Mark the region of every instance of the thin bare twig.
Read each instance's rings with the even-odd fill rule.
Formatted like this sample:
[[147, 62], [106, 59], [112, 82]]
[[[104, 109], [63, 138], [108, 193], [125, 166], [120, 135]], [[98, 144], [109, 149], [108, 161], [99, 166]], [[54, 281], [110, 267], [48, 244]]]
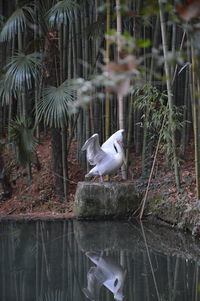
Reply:
[[144, 197], [141, 202], [140, 206], [139, 207], [141, 206], [140, 214], [139, 215], [139, 219], [141, 220], [143, 215], [144, 209], [146, 202], [149, 190], [150, 185], [152, 178], [155, 165], [160, 144], [161, 139], [162, 135], [162, 133], [166, 118], [166, 114], [163, 119], [163, 120], [158, 141], [155, 152], [150, 174], [148, 181], [147, 187], [146, 190]]
[[154, 283], [157, 296], [158, 300], [159, 301], [160, 301], [160, 298], [157, 284], [155, 275], [151, 259], [148, 246], [146, 238], [145, 233], [142, 222], [140, 222], [141, 230], [142, 230], [142, 234], [144, 241], [146, 249], [149, 262], [151, 270]]

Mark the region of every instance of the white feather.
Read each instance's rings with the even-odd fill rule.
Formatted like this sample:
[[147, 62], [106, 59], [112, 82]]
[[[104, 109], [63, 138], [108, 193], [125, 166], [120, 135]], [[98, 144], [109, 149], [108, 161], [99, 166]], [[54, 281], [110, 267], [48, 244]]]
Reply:
[[100, 148], [99, 141], [99, 135], [97, 134], [92, 135], [85, 143], [82, 148], [83, 152], [85, 149], [87, 152], [87, 158], [88, 162], [92, 165], [97, 165], [93, 168], [92, 168], [88, 174], [87, 173], [85, 177], [100, 176], [101, 180], [103, 175], [111, 174], [117, 171], [122, 165], [125, 160], [124, 157], [124, 152], [122, 146], [123, 136], [124, 130], [122, 129], [113, 134]]

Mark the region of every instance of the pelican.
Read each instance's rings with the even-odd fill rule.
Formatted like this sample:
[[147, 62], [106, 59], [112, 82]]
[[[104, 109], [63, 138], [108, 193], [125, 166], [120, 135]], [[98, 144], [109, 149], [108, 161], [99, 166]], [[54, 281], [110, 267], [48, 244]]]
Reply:
[[87, 159], [90, 165], [97, 165], [88, 172], [85, 176], [86, 178], [90, 178], [93, 176], [99, 176], [102, 183], [103, 181], [103, 175], [108, 175], [112, 174], [118, 170], [122, 165], [125, 161], [124, 151], [122, 145], [124, 129], [120, 129], [111, 136], [108, 140], [103, 143], [101, 148], [99, 142], [99, 135], [97, 134], [92, 135], [85, 143], [82, 148], [82, 151], [87, 150]]
[[114, 262], [112, 258], [108, 256], [104, 256], [102, 251], [100, 255], [96, 252], [90, 251], [92, 252], [86, 252], [86, 255], [96, 266], [91, 267], [87, 275], [87, 288], [84, 288], [83, 291], [86, 297], [93, 301], [94, 300], [99, 300], [98, 298], [100, 293], [100, 289], [102, 285], [103, 285], [114, 294], [114, 299], [118, 301], [122, 301], [124, 297], [123, 292], [124, 284], [126, 276], [126, 270], [120, 265]]

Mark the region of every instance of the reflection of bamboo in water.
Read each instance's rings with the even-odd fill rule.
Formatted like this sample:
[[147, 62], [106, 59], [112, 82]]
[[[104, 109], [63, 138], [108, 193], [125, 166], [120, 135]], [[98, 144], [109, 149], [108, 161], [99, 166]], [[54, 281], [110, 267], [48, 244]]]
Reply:
[[105, 290], [105, 301], [109, 301], [109, 297], [110, 293], [109, 290]]
[[[190, 277], [188, 273], [187, 266], [188, 268], [188, 263], [186, 260], [184, 263], [184, 268], [183, 273], [181, 270], [181, 274], [182, 272], [184, 276], [185, 274], [184, 281], [184, 287], [185, 289], [188, 285], [190, 278]], [[188, 297], [186, 293], [185, 296], [184, 301], [187, 301], [188, 299]], [[193, 300], [193, 297], [190, 299]]]
[[67, 270], [66, 265], [66, 221], [64, 221], [63, 224], [63, 230], [62, 247], [62, 291], [65, 291], [66, 281], [65, 274], [66, 276], [66, 268]]
[[44, 240], [44, 232], [45, 228], [44, 226], [44, 222], [41, 222], [40, 225], [41, 232], [42, 246], [44, 258], [45, 259], [46, 271], [45, 269], [47, 278], [50, 282], [50, 276], [48, 262], [47, 257], [46, 248]]
[[[10, 291], [14, 291], [15, 295], [14, 300], [18, 301], [22, 301], [25, 300], [25, 293], [26, 293], [25, 289], [26, 287], [25, 282], [26, 280], [25, 275], [25, 271], [20, 269], [13, 269], [18, 262], [16, 254], [16, 250], [18, 246], [18, 242], [16, 238], [18, 238], [19, 235], [20, 237], [21, 232], [17, 230], [16, 231], [15, 225], [11, 224], [11, 229], [10, 227], [11, 235], [11, 245], [8, 250], [9, 254], [9, 259], [10, 257], [9, 264], [6, 259], [6, 269], [5, 273], [5, 277], [8, 271], [8, 270], [12, 270], [10, 281], [14, 282], [14, 289], [11, 287]], [[4, 287], [6, 287], [6, 278], [5, 278], [4, 283], [5, 283]], [[5, 296], [3, 300], [7, 300], [6, 295], [5, 293]], [[6, 250], [7, 252], [7, 248], [5, 248]], [[14, 277], [14, 281], [13, 280]]]
[[[72, 238], [70, 234], [73, 232], [71, 223], [70, 221], [67, 225], [67, 229], [62, 231], [65, 232], [68, 238], [67, 239], [65, 242], [67, 245], [67, 249], [64, 255], [64, 250], [63, 253], [63, 257], [66, 256], [66, 260], [67, 264], [65, 270], [63, 268], [63, 276], [64, 278], [64, 273], [65, 271], [66, 279], [66, 283], [64, 283], [64, 279], [62, 279], [63, 283], [63, 286], [65, 286], [65, 290], [69, 292], [67, 294], [69, 299], [73, 299], [72, 294], [73, 283], [72, 270], [72, 259], [70, 258], [70, 254], [69, 250], [71, 249]], [[71, 290], [67, 289], [70, 287], [68, 286], [71, 286]], [[63, 245], [64, 245], [64, 239], [63, 241]]]
[[180, 264], [180, 259], [177, 255], [176, 260], [175, 267], [174, 282], [173, 290], [172, 301], [174, 301], [176, 297], [177, 287], [178, 279], [177, 281], [178, 277], [178, 272]]
[[20, 286], [19, 284], [20, 297], [20, 301], [25, 301], [25, 297], [26, 289], [25, 291], [26, 286], [25, 281], [26, 278], [25, 277], [24, 271], [20, 271], [20, 284], [23, 284]]
[[159, 294], [156, 280], [152, 264], [149, 251], [147, 243], [145, 234], [142, 222], [140, 220], [140, 224], [141, 228], [144, 241], [147, 253], [147, 255], [149, 262], [151, 270], [154, 283], [157, 296], [157, 297], [159, 301], [161, 300]]
[[[70, 301], [71, 300], [75, 299], [74, 297], [75, 295], [77, 300], [81, 300], [82, 296], [82, 288], [79, 281], [79, 278], [82, 279], [81, 271], [79, 271], [79, 268], [82, 269], [83, 263], [82, 253], [78, 252], [78, 247], [76, 243], [75, 242], [73, 235], [68, 235], [68, 242], [67, 240], [68, 246], [68, 251], [67, 255], [68, 257], [67, 263], [68, 261], [67, 272], [67, 278], [71, 280], [68, 284], [71, 289], [71, 296], [68, 295]], [[73, 233], [73, 223], [69, 222], [68, 224], [68, 228], [67, 233]], [[73, 280], [76, 280], [77, 284], [77, 286], [75, 285], [75, 281]], [[73, 257], [72, 254], [76, 254]], [[73, 275], [75, 276], [73, 278], [72, 274]]]
[[[71, 285], [71, 289], [73, 286], [73, 280], [70, 281], [70, 283], [69, 283], [69, 279], [71, 279], [70, 271], [72, 271], [72, 263], [70, 259], [69, 250], [70, 248], [71, 250], [71, 239], [72, 241], [71, 235], [68, 235], [67, 244], [66, 261], [67, 261], [66, 274], [67, 277], [66, 277], [68, 281], [67, 282], [65, 285], [66, 285], [66, 289], [68, 290], [68, 297], [71, 299], [72, 299], [72, 295], [71, 293], [72, 289], [69, 291], [68, 288], [69, 285]], [[72, 227], [71, 223], [68, 223], [67, 231], [67, 235], [68, 234], [72, 232], [71, 226]], [[64, 252], [63, 255], [64, 257]]]
[[[86, 300], [81, 293], [83, 282], [86, 276], [85, 272], [89, 269], [90, 264], [83, 253], [84, 248], [78, 240], [74, 240], [73, 231], [73, 223], [63, 223], [43, 224], [43, 233], [47, 259], [50, 269], [51, 283], [46, 281], [45, 270], [45, 259], [43, 254], [42, 241], [40, 229], [41, 226], [39, 222], [31, 226], [31, 231], [34, 235], [34, 239], [24, 235], [23, 230], [24, 225], [16, 228], [16, 224], [10, 225], [8, 234], [1, 238], [0, 246], [2, 266], [1, 274], [1, 287], [0, 300], [8, 300], [12, 299], [18, 301], [26, 300], [30, 294], [30, 278], [35, 284], [35, 288], [31, 287], [31, 291], [36, 288], [34, 291], [34, 301], [45, 301], [49, 295], [48, 301], [65, 300], [64, 298], [71, 300]], [[162, 244], [162, 239], [158, 242], [159, 238], [152, 230], [144, 228], [147, 241], [161, 300], [166, 300], [171, 301], [180, 298], [179, 292], [182, 296], [181, 301], [198, 301], [199, 296], [197, 291], [198, 285], [199, 270], [198, 265], [194, 262], [182, 260], [181, 249], [179, 260], [175, 267], [176, 256], [172, 256], [165, 257], [165, 253], [169, 254], [168, 250], [161, 255], [150, 251], [150, 242], [153, 234], [153, 243], [156, 239], [158, 244]], [[121, 244], [119, 250], [116, 246], [109, 250], [106, 243], [106, 251], [107, 255], [113, 255], [117, 262], [122, 258], [127, 270], [129, 276], [127, 280], [126, 291], [124, 300], [143, 300], [148, 301], [151, 297], [152, 290], [150, 285], [153, 283], [154, 300], [158, 300], [155, 290], [147, 255], [146, 249], [144, 249], [144, 239], [142, 242], [138, 235], [134, 235], [138, 240], [138, 247], [135, 243], [135, 248], [127, 249], [121, 253]], [[106, 293], [107, 289], [102, 289], [101, 299], [106, 301], [106, 294], [113, 300], [110, 293]], [[58, 272], [59, 274], [59, 283], [57, 289], [59, 292], [51, 290], [57, 281]], [[158, 275], [155, 270], [154, 254], [159, 263]], [[90, 249], [95, 245], [92, 239], [92, 244], [88, 243], [86, 247]], [[66, 268], [61, 272], [61, 265], [65, 261]], [[136, 226], [132, 226], [135, 232], [139, 230]], [[163, 267], [166, 267], [166, 272], [163, 276]], [[177, 250], [173, 248], [173, 255], [175, 255]], [[81, 288], [80, 290], [77, 281], [80, 281]], [[31, 233], [28, 228], [27, 230], [26, 235]], [[161, 288], [163, 288], [162, 293], [167, 294], [161, 296]], [[61, 257], [63, 255], [67, 256], [65, 259]], [[65, 283], [64, 291], [61, 289]], [[101, 243], [105, 245], [103, 238]], [[182, 248], [185, 242], [182, 240]], [[43, 259], [43, 266], [40, 265]], [[147, 275], [146, 280], [143, 275]], [[192, 249], [187, 245], [186, 243], [186, 247]], [[40, 280], [42, 285], [42, 290], [40, 284]], [[62, 247], [66, 249], [66, 254], [65, 251]], [[8, 285], [8, 280], [11, 281]], [[58, 269], [60, 266], [60, 273]]]
[[[193, 278], [191, 279], [192, 287], [192, 294], [191, 298], [192, 296], [191, 300], [193, 301], [197, 301], [199, 300], [198, 297], [198, 275], [199, 277], [198, 273], [199, 275], [198, 270], [198, 264], [196, 261], [194, 269]], [[188, 283], [189, 282], [190, 278], [189, 280], [189, 275], [187, 278]], [[185, 287], [187, 284], [187, 283], [185, 283]]]
[[171, 274], [171, 264], [169, 255], [167, 255], [167, 268], [168, 282], [169, 298], [169, 300], [172, 300], [172, 289]]
[[36, 264], [35, 262], [36, 266], [36, 300], [38, 300], [39, 296], [39, 274], [40, 276], [39, 271], [39, 223], [36, 223]]
[[195, 264], [195, 301], [198, 301], [199, 285], [199, 281], [198, 283], [199, 275], [199, 267], [197, 261]]
[[[11, 258], [13, 259], [13, 263], [15, 259], [15, 250], [14, 241], [14, 237], [15, 236], [11, 235]], [[17, 286], [17, 280], [16, 276], [17, 276], [15, 272], [14, 275], [14, 289], [16, 296], [15, 300], [18, 301], [18, 297]], [[14, 229], [12, 224], [11, 227], [11, 233], [13, 233]]]
[[150, 299], [150, 294], [148, 276], [147, 266], [146, 261], [146, 257], [144, 253], [143, 253], [144, 269], [145, 278], [146, 292], [145, 301], [149, 301]]
[[[5, 297], [6, 295], [5, 290], [6, 278], [6, 274], [4, 270], [5, 270], [4, 265], [3, 266], [1, 272], [1, 276], [2, 288], [1, 293], [3, 301], [4, 300], [6, 300]], [[0, 248], [1, 259], [2, 263], [5, 262], [5, 252], [6, 248], [4, 246], [4, 240], [1, 240], [1, 250]], [[10, 260], [9, 260], [7, 268], [9, 267]]]

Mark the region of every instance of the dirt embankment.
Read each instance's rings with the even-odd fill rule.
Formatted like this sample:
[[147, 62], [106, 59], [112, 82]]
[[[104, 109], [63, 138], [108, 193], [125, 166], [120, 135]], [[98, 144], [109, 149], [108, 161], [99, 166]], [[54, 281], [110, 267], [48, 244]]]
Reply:
[[[50, 139], [44, 139], [41, 145], [37, 146], [37, 153], [41, 165], [41, 169], [37, 170], [36, 166], [33, 166], [33, 180], [31, 186], [28, 183], [26, 170], [18, 168], [14, 173], [14, 180], [12, 186], [12, 196], [5, 200], [3, 197], [0, 201], [0, 217], [4, 219], [17, 218], [26, 218], [30, 219], [43, 218], [49, 219], [62, 218], [73, 218], [72, 210], [75, 192], [77, 183], [84, 180], [85, 169], [77, 162], [76, 155], [76, 142], [72, 143], [69, 158], [69, 173], [68, 177], [69, 189], [69, 197], [67, 203], [61, 203], [54, 193], [51, 163], [51, 150]], [[159, 155], [153, 179], [150, 186], [149, 197], [150, 201], [147, 206], [145, 212], [149, 218], [161, 221], [171, 226], [190, 231], [195, 235], [200, 235], [200, 201], [196, 200], [195, 195], [195, 184], [194, 161], [193, 151], [192, 150], [187, 153], [187, 160], [182, 162], [181, 171], [181, 190], [177, 192], [173, 173], [167, 166], [162, 154]], [[134, 182], [138, 189], [145, 191], [147, 180], [141, 179], [141, 166], [140, 157], [135, 154], [131, 154], [129, 172], [129, 180], [125, 182]], [[5, 160], [10, 160], [10, 153], [5, 153]], [[122, 181], [119, 176], [115, 176], [114, 181]]]

